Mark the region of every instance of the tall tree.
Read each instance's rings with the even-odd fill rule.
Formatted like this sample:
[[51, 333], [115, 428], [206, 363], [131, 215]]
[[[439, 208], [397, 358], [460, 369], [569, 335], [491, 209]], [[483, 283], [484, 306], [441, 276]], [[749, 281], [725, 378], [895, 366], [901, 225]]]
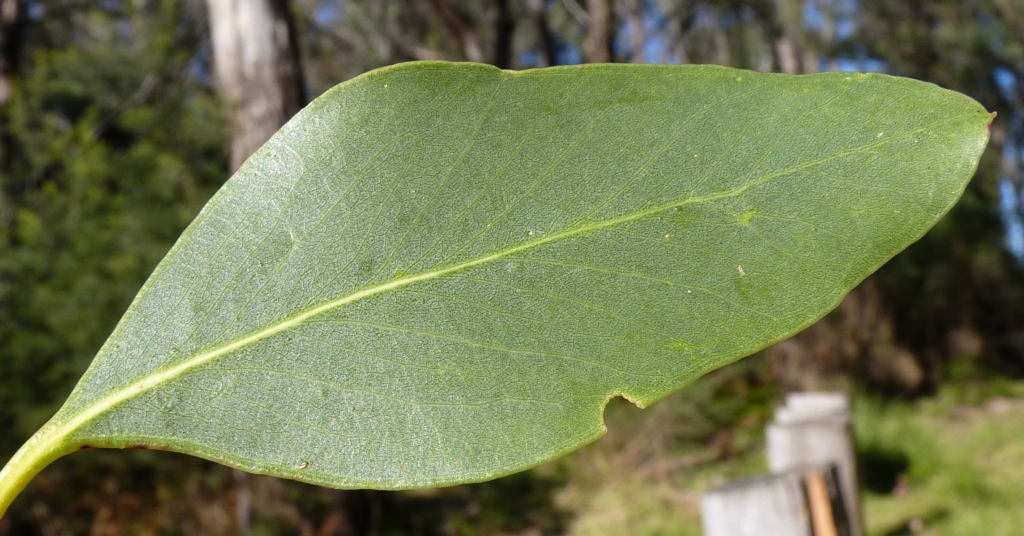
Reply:
[[588, 63], [604, 63], [612, 61], [613, 17], [611, 0], [588, 0], [587, 4], [589, 17], [589, 22], [583, 44], [584, 55]]
[[496, 0], [495, 3], [496, 12], [494, 25], [495, 25], [494, 65], [503, 69], [508, 69], [512, 67], [513, 45], [512, 41], [515, 31], [516, 21], [509, 4], [509, 0]]
[[[304, 85], [295, 29], [287, 0], [208, 0], [210, 30], [213, 44], [215, 76], [218, 88], [231, 110], [232, 122], [230, 160], [231, 172], [237, 170], [248, 157], [262, 145], [305, 104]], [[239, 487], [236, 505], [236, 524], [241, 533], [248, 533], [252, 493], [248, 475], [235, 469], [234, 474]]]
[[232, 112], [231, 154], [231, 170], [235, 170], [281, 126], [305, 104], [302, 72], [294, 27], [287, 0], [207, 0], [213, 46], [215, 74], [217, 85]]

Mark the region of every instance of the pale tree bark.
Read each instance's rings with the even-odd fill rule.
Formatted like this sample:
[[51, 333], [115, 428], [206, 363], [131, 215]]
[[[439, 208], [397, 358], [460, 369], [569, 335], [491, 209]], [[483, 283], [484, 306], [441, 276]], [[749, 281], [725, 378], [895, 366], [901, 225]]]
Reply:
[[795, 46], [788, 36], [783, 34], [775, 39], [775, 50], [779, 69], [786, 74], [800, 74], [800, 63]]
[[231, 149], [231, 167], [233, 172], [279, 128], [305, 104], [302, 74], [293, 24], [286, 0], [207, 0], [213, 48], [215, 79], [222, 96], [230, 107], [232, 118]]
[[760, 13], [768, 25], [768, 33], [773, 42], [773, 46], [779, 70], [787, 74], [797, 74], [817, 71], [816, 65], [817, 59], [814, 53], [806, 46], [803, 25], [802, 2], [795, 0], [772, 0], [772, 12]]
[[613, 17], [611, 0], [587, 0], [587, 6], [589, 21], [583, 43], [583, 51], [588, 63], [606, 63], [612, 61], [612, 53]]
[[[232, 173], [305, 104], [302, 73], [295, 33], [287, 0], [207, 0], [213, 51], [215, 80], [222, 97], [230, 108], [232, 122], [230, 164]], [[236, 469], [234, 473], [237, 488], [235, 519], [238, 532], [244, 534], [249, 532], [252, 499], [252, 488], [249, 475]]]

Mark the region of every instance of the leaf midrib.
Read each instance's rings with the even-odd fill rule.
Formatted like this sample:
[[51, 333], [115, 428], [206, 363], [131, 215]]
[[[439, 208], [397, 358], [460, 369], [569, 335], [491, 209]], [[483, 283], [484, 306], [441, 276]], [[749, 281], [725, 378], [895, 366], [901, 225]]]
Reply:
[[297, 326], [311, 318], [349, 304], [389, 291], [481, 265], [553, 242], [635, 221], [683, 206], [706, 203], [738, 196], [750, 189], [777, 178], [828, 162], [906, 138], [961, 118], [946, 118], [897, 136], [888, 137], [862, 146], [838, 152], [800, 164], [791, 165], [731, 190], [703, 196], [688, 198], [544, 236], [477, 258], [443, 268], [400, 278], [355, 292], [304, 311], [224, 345], [192, 356], [171, 367], [151, 374], [90, 404], [70, 419], [50, 431], [51, 445], [56, 448], [74, 431], [118, 405], [185, 374], [195, 368]]

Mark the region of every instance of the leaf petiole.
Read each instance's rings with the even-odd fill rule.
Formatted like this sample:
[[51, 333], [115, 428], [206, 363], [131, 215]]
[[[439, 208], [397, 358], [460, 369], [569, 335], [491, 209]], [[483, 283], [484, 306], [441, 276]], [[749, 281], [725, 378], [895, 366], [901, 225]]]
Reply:
[[0, 472], [0, 517], [2, 517], [18, 495], [41, 470], [57, 459], [76, 450], [76, 448], [63, 443], [69, 431], [66, 427], [47, 423], [38, 431], [17, 451]]

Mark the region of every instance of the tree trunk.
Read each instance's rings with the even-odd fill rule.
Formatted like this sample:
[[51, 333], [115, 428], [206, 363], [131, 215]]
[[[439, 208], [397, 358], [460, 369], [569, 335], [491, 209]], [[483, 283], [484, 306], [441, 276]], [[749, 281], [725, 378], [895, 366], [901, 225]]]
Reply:
[[788, 74], [798, 74], [817, 71], [817, 57], [809, 48], [805, 34], [802, 9], [803, 3], [795, 0], [774, 0], [770, 5], [766, 5], [757, 13], [764, 22], [766, 32], [772, 41], [778, 69], [782, 72]]
[[774, 42], [778, 68], [784, 73], [793, 75], [800, 74], [800, 62], [797, 51], [795, 46], [788, 36], [782, 34]]
[[661, 0], [660, 4], [667, 20], [666, 28], [669, 34], [669, 45], [664, 48], [662, 63], [673, 63], [686, 64], [691, 63], [685, 45], [686, 34], [691, 30], [695, 17], [693, 0], [680, 3], [670, 0]]
[[439, 17], [447, 28], [457, 40], [466, 60], [481, 63], [485, 60], [472, 27], [457, 10], [444, 0], [430, 0], [431, 5]]
[[6, 105], [10, 100], [13, 89], [12, 79], [17, 73], [18, 63], [21, 53], [22, 37], [25, 19], [25, 6], [22, 0], [0, 0], [0, 53], [0, 106]]
[[[232, 173], [305, 104], [303, 78], [294, 28], [287, 0], [207, 0], [213, 48], [215, 79], [222, 96], [230, 108], [232, 120], [230, 165]], [[252, 495], [250, 477], [236, 469], [234, 475], [237, 487], [235, 522], [239, 533], [248, 534], [251, 511]]]
[[644, 2], [641, 0], [625, 0], [622, 5], [622, 9], [629, 26], [631, 39], [631, 46], [630, 63], [643, 63], [646, 61], [645, 56], [645, 49], [647, 42], [647, 38], [643, 21], [643, 16]]
[[207, 0], [212, 39], [216, 83], [232, 114], [231, 168], [233, 172], [278, 129], [305, 104], [302, 73], [293, 24], [286, 0]]
[[515, 18], [512, 12], [509, 4], [509, 0], [496, 0], [495, 39], [494, 65], [502, 69], [510, 69], [512, 65], [513, 48], [512, 48], [515, 29]]
[[584, 39], [583, 50], [588, 63], [606, 63], [612, 61], [612, 45], [613, 25], [611, 0], [588, 0], [587, 4], [589, 18], [589, 22]]
[[547, 5], [545, 0], [527, 0], [523, 3], [533, 19], [540, 43], [539, 43], [544, 63], [542, 66], [552, 66], [557, 65], [557, 50], [555, 38], [552, 33], [547, 20]]

